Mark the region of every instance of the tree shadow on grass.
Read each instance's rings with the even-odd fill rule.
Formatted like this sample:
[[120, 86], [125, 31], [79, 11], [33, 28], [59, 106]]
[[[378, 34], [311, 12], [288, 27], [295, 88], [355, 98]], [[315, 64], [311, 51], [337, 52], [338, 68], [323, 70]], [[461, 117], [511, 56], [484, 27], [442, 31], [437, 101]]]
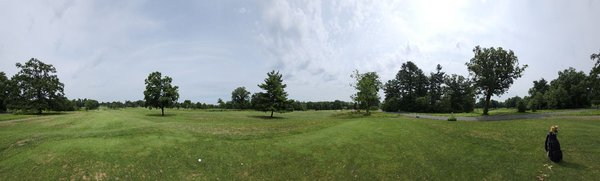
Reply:
[[171, 117], [177, 115], [175, 114], [166, 114], [163, 116], [163, 115], [159, 113], [155, 113], [153, 114], [146, 114], [146, 116], [156, 117]]
[[274, 116], [275, 117], [265, 116], [251, 115], [247, 117], [261, 119], [270, 120], [285, 119], [284, 117], [280, 117]]

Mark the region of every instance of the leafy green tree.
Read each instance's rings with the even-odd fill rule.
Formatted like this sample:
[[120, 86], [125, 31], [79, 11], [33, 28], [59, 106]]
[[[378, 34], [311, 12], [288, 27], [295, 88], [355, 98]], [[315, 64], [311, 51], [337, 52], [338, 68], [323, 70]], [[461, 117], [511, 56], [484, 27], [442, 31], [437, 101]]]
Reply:
[[60, 82], [56, 74], [55, 76], [56, 70], [52, 64], [46, 64], [34, 58], [33, 58], [23, 64], [17, 62], [16, 67], [21, 69], [18, 73], [11, 78], [11, 86], [9, 96], [9, 103], [8, 107], [11, 109], [22, 110], [35, 111], [39, 114], [41, 114], [43, 110], [56, 110], [60, 108], [54, 106], [59, 105], [54, 102], [64, 97], [64, 84]]
[[540, 109], [544, 107], [541, 106], [546, 106], [547, 104], [547, 102], [544, 97], [545, 94], [540, 92], [536, 92], [535, 95], [532, 96], [529, 101], [529, 107], [532, 111], [536, 112], [535, 111]]
[[440, 106], [439, 112], [473, 112], [475, 105], [475, 89], [472, 85], [471, 81], [463, 76], [454, 74], [450, 76], [446, 76], [444, 81], [446, 85], [444, 93], [444, 99], [445, 101], [444, 106]]
[[169, 108], [174, 106], [177, 101], [179, 97], [178, 86], [172, 86], [172, 78], [167, 76], [163, 78], [160, 72], [153, 72], [149, 74], [148, 79], [145, 79], [146, 89], [144, 92], [144, 99], [147, 107], [152, 108], [161, 108], [161, 115], [164, 116], [164, 108]]
[[218, 98], [217, 103], [219, 108], [225, 108], [226, 107], [226, 103], [220, 98]]
[[190, 109], [194, 107], [192, 101], [190, 100], [184, 100], [183, 104], [182, 102], [182, 107], [185, 109]]
[[526, 109], [525, 101], [521, 100], [520, 99], [517, 103], [517, 106], [516, 106], [518, 110], [518, 112], [523, 113], [527, 110]]
[[94, 110], [99, 108], [100, 105], [98, 101], [96, 100], [90, 99], [86, 99], [84, 103], [84, 106], [86, 111], [90, 110]]
[[515, 79], [522, 77], [522, 72], [526, 69], [527, 65], [520, 67], [517, 57], [512, 50], [505, 51], [502, 47], [496, 48], [493, 47], [489, 48], [481, 48], [480, 46], [476, 46], [473, 50], [475, 56], [468, 62], [466, 64], [470, 73], [473, 77], [473, 81], [485, 98], [483, 114], [487, 116], [491, 98], [494, 95], [502, 95], [509, 89]]
[[239, 87], [235, 89], [234, 89], [232, 93], [232, 97], [231, 99], [232, 105], [234, 109], [245, 109], [249, 107], [250, 103], [250, 92], [247, 91], [245, 87]]
[[[538, 81], [533, 81], [533, 87], [529, 89], [528, 93], [534, 102], [531, 103], [530, 107], [532, 109], [539, 109], [546, 108], [547, 106], [547, 102], [544, 97], [546, 93], [550, 88], [550, 86], [546, 80], [542, 78]], [[535, 107], [531, 107], [531, 106], [533, 106]]]
[[378, 93], [382, 85], [381, 80], [380, 82], [379, 77], [376, 72], [368, 72], [361, 75], [358, 70], [355, 70], [351, 77], [355, 79], [356, 82], [352, 85], [358, 92], [350, 97], [357, 103], [360, 109], [364, 109], [368, 115], [370, 113], [370, 109], [375, 106], [378, 106], [380, 99]]
[[589, 88], [587, 75], [582, 71], [577, 71], [571, 67], [567, 69], [559, 72], [559, 75], [557, 79], [551, 81], [550, 86], [550, 90], [553, 94], [548, 96], [554, 101], [552, 105], [553, 108], [581, 108], [590, 105], [588, 86]]
[[53, 101], [51, 107], [53, 107], [53, 110], [56, 111], [75, 111], [76, 107], [74, 102], [65, 97], [60, 97], [56, 99]]
[[257, 86], [266, 91], [257, 93], [252, 96], [252, 100], [253, 104], [257, 110], [268, 112], [270, 111], [271, 113], [270, 117], [272, 118], [275, 111], [282, 113], [288, 110], [286, 104], [290, 104], [287, 100], [287, 94], [284, 89], [288, 86], [283, 83], [282, 75], [280, 73], [273, 71], [267, 73], [267, 77], [264, 83]]
[[0, 113], [3, 113], [7, 111], [7, 107], [6, 105], [8, 97], [8, 91], [10, 84], [9, 85], [9, 80], [6, 76], [4, 72], [0, 72]]
[[439, 63], [436, 67], [436, 71], [435, 73], [431, 73], [429, 79], [429, 92], [428, 92], [430, 99], [430, 107], [435, 110], [439, 110], [439, 104], [441, 100], [443, 92], [443, 87], [445, 74], [446, 73], [441, 71], [442, 67]]
[[504, 101], [506, 107], [509, 108], [516, 108], [518, 104], [518, 102], [523, 101], [523, 98], [522, 98], [518, 96], [514, 96], [514, 97], [509, 98]]
[[599, 53], [593, 54], [589, 57], [593, 60], [591, 61], [596, 61], [593, 68], [592, 69], [589, 74], [589, 81], [590, 95], [589, 95], [591, 100], [600, 101], [600, 51]]
[[416, 103], [416, 98], [427, 96], [428, 79], [421, 69], [419, 69], [413, 62], [409, 61], [402, 64], [401, 68], [394, 79], [389, 81], [384, 85], [384, 89], [385, 97], [383, 108], [384, 111], [417, 111], [421, 112], [424, 111], [412, 105]]
[[569, 96], [567, 92], [563, 87], [562, 85], [555, 84], [552, 88], [548, 90], [546, 94], [545, 93], [544, 98], [547, 102], [549, 108], [553, 108], [557, 109], [565, 108], [569, 101]]

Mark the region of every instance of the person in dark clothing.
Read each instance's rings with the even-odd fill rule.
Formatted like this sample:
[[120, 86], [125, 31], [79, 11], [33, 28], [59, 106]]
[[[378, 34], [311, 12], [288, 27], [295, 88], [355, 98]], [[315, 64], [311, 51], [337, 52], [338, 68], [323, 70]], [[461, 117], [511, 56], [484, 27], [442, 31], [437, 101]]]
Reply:
[[562, 153], [561, 149], [560, 144], [557, 138], [558, 128], [558, 126], [552, 126], [550, 129], [549, 133], [547, 135], [545, 143], [545, 149], [550, 160], [554, 162], [560, 162], [562, 159]]

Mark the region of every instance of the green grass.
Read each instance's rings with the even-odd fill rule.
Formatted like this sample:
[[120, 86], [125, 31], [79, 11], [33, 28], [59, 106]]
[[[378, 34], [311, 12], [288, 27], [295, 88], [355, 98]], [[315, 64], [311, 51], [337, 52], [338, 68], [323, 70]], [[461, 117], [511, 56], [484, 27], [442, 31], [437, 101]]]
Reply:
[[33, 115], [27, 115], [13, 114], [3, 113], [1, 114], [0, 115], [0, 121], [13, 120], [17, 119], [21, 119], [31, 117], [33, 117]]
[[[600, 173], [600, 120], [590, 117], [560, 117], [537, 120], [526, 120], [479, 122], [454, 122], [407, 118], [396, 114], [374, 113], [371, 117], [331, 111], [313, 111], [278, 114], [278, 119], [266, 119], [267, 113], [248, 111], [206, 111], [166, 110], [167, 116], [161, 118], [156, 110], [136, 109], [83, 111], [65, 114], [19, 118], [4, 114], [0, 117], [0, 143], [0, 180], [197, 180], [356, 180], [533, 180], [542, 172], [555, 180], [595, 180]], [[550, 125], [558, 125], [562, 128], [559, 137], [564, 151], [564, 162], [557, 164], [549, 162], [543, 149], [545, 135]], [[550, 171], [543, 164], [550, 164], [554, 166]]]

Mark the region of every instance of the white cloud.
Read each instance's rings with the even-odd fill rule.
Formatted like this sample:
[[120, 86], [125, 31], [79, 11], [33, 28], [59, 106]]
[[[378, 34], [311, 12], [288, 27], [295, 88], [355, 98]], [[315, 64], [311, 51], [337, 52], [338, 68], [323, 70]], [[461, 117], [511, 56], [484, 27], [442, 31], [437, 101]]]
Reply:
[[55, 65], [69, 97], [94, 98], [106, 101], [113, 100], [140, 99], [143, 86], [143, 80], [150, 71], [159, 70], [172, 77], [181, 88], [182, 99], [190, 99], [194, 101], [214, 102], [218, 97], [227, 98], [234, 87], [245, 86], [253, 92], [259, 91], [256, 86], [272, 68], [279, 70], [284, 74], [291, 98], [302, 100], [348, 100], [353, 91], [349, 85], [351, 72], [356, 69], [362, 72], [377, 71], [384, 82], [394, 77], [401, 64], [412, 60], [427, 73], [434, 70], [436, 64], [441, 64], [446, 72], [467, 75], [465, 64], [472, 56], [472, 49], [475, 45], [502, 47], [514, 50], [522, 64], [529, 64], [524, 77], [520, 78], [504, 97], [526, 94], [531, 82], [542, 77], [550, 80], [555, 78], [557, 72], [571, 66], [587, 72], [593, 64], [588, 55], [600, 50], [600, 20], [599, 2], [595, 1], [472, 1], [466, 0], [452, 1], [420, 0], [416, 1], [302, 0], [191, 2], [123, 1], [66, 1], [4, 1], [0, 7], [0, 70], [12, 76], [16, 71], [14, 62], [22, 62], [34, 57]]

